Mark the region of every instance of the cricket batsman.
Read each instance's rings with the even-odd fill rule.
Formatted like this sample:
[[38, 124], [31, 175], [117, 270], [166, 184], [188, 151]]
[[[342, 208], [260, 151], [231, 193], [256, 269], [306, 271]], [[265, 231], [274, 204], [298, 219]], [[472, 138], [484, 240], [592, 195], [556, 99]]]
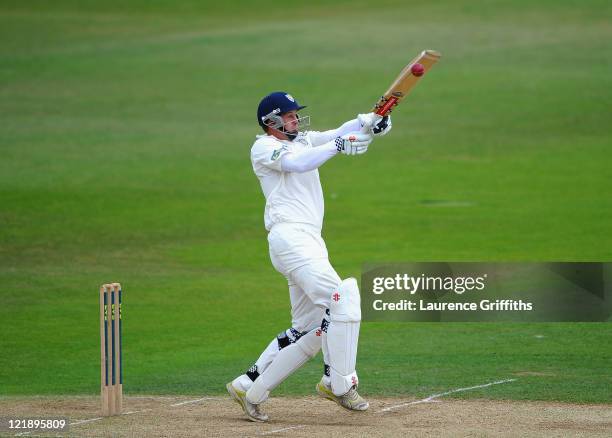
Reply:
[[333, 157], [340, 155], [352, 157], [366, 153], [374, 136], [386, 135], [392, 127], [390, 116], [381, 117], [373, 113], [361, 114], [337, 128], [323, 132], [299, 130], [309, 125], [309, 116], [299, 117], [297, 112], [304, 108], [287, 92], [273, 92], [262, 99], [257, 109], [257, 120], [265, 134], [258, 135], [251, 149], [251, 163], [266, 199], [264, 215], [265, 228], [268, 232], [269, 254], [274, 268], [287, 279], [291, 306], [291, 326], [274, 338], [249, 370], [226, 385], [228, 392], [240, 404], [248, 418], [253, 421], [265, 421], [269, 418], [259, 407], [268, 397], [271, 391], [322, 349], [324, 364], [324, 373], [316, 388], [319, 395], [349, 410], [364, 411], [370, 406], [357, 392], [358, 383], [356, 360], [361, 315], [359, 290], [355, 278], [341, 279], [329, 262], [327, 248], [321, 236], [324, 212], [323, 193], [317, 169]]

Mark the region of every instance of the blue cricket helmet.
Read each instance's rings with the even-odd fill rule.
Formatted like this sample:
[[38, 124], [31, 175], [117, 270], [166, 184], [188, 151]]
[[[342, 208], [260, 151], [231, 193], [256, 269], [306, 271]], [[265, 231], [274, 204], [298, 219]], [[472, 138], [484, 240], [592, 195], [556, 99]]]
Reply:
[[307, 106], [300, 106], [296, 100], [288, 93], [282, 91], [278, 91], [269, 94], [263, 98], [259, 104], [257, 112], [257, 119], [259, 124], [263, 129], [267, 126], [265, 122], [266, 118], [274, 118], [271, 116], [277, 116], [293, 110], [299, 111]]

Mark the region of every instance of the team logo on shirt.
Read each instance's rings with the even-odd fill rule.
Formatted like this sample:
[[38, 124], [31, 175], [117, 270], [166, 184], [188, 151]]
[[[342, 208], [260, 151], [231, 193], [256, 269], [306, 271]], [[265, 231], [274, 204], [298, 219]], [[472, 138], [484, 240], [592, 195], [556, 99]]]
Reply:
[[287, 150], [287, 146], [283, 145], [281, 148], [274, 150], [271, 156], [271, 161], [275, 161], [280, 155], [282, 151], [286, 151]]
[[277, 159], [279, 157], [282, 150], [283, 149], [276, 149], [278, 150], [274, 150], [271, 156], [271, 161], [273, 161]]

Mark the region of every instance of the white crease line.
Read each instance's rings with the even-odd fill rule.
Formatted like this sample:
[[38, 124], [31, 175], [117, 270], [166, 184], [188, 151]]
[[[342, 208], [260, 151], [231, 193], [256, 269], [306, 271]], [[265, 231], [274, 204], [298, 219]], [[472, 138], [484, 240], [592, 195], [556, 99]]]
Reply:
[[207, 400], [215, 400], [215, 398], [209, 397], [205, 397], [199, 399], [186, 401], [173, 404], [169, 405], [173, 407], [180, 406], [188, 404], [196, 403]]
[[145, 412], [152, 411], [152, 409], [142, 409], [144, 410], [131, 411], [120, 414], [123, 415], [129, 415], [139, 413]]
[[268, 435], [285, 431], [290, 430], [306, 427], [305, 425], [299, 425], [297, 426], [293, 426], [275, 430], [264, 432], [260, 433], [260, 435]]
[[397, 408], [412, 405], [423, 403], [428, 403], [433, 401], [436, 399], [450, 394], [467, 391], [475, 389], [483, 388], [495, 385], [512, 382], [518, 379], [505, 379], [507, 380], [502, 380], [488, 383], [486, 384], [452, 390], [437, 394], [434, 394], [426, 398], [420, 400], [409, 402], [404, 403], [397, 405], [385, 408], [376, 412], [377, 413], [387, 412]]
[[97, 418], [88, 419], [69, 423], [70, 426], [73, 426], [88, 423], [96, 421], [101, 420], [104, 418], [102, 417], [95, 417]]
[[[74, 426], [89, 423], [100, 420], [101, 420], [105, 417], [95, 417], [97, 418], [88, 419], [69, 423], [70, 426]], [[121, 413], [121, 415], [129, 415], [144, 412], [150, 411], [153, 409], [146, 409], [142, 410], [132, 411]]]

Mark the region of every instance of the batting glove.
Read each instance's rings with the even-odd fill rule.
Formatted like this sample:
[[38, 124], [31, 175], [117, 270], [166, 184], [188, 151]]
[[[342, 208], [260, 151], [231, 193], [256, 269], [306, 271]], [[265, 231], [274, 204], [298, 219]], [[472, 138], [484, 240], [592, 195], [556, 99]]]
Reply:
[[357, 116], [362, 132], [366, 133], [370, 132], [372, 128], [377, 122], [381, 120], [382, 117], [375, 113], [371, 112], [366, 114], [358, 114]]
[[372, 127], [372, 132], [374, 136], [383, 136], [385, 135], [391, 130], [392, 126], [391, 117], [390, 115], [386, 115]]
[[372, 112], [373, 113], [362, 114], [358, 114], [357, 117], [361, 127], [361, 131], [365, 133], [371, 133], [376, 136], [382, 136], [388, 133], [391, 129], [391, 119], [389, 114], [383, 117], [377, 114]]
[[372, 141], [372, 135], [359, 132], [353, 132], [336, 138], [335, 143], [338, 152], [348, 155], [356, 155], [366, 153], [369, 145]]

